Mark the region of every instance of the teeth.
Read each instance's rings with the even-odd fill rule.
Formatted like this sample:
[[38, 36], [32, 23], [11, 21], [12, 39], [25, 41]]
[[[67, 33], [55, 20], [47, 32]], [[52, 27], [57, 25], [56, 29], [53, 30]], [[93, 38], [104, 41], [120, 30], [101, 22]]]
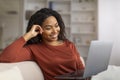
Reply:
[[57, 37], [59, 35], [51, 35], [51, 37]]

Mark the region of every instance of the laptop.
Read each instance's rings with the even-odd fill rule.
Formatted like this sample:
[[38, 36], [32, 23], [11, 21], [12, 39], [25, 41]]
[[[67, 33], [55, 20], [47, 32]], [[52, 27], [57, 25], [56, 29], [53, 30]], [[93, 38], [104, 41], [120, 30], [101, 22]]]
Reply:
[[86, 61], [86, 65], [84, 70], [78, 70], [71, 73], [68, 73], [61, 75], [56, 76], [55, 78], [60, 79], [85, 79], [97, 74], [101, 72], [106, 70], [109, 64], [110, 54], [111, 56], [112, 46], [113, 46], [112, 42], [98, 41], [91, 41], [90, 47], [89, 49], [88, 56]]

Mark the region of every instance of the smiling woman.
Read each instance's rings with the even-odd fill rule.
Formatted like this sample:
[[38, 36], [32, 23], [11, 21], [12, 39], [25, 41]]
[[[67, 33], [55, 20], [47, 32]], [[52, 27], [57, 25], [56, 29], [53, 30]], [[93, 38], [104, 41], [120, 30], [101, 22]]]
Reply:
[[26, 33], [18, 39], [12, 43], [12, 44], [5, 48], [0, 56], [0, 62], [17, 62], [21, 61], [32, 60], [38, 63], [39, 67], [41, 68], [44, 75], [45, 80], [57, 80], [55, 77], [55, 76], [71, 72], [78, 70], [83, 70], [84, 68], [84, 64], [81, 59], [79, 54], [74, 44], [66, 38], [65, 33], [65, 27], [64, 23], [60, 14], [54, 10], [47, 8], [42, 8], [32, 15], [28, 23], [27, 30], [26, 28]]

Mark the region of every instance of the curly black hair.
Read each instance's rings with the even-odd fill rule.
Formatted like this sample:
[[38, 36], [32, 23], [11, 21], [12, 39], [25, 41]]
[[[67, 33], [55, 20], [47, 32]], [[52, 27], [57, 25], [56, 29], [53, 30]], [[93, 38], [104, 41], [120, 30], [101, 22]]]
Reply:
[[[43, 8], [41, 9], [36, 12], [30, 17], [26, 31], [26, 33], [29, 32], [33, 25], [40, 25], [41, 26], [45, 20], [47, 18], [51, 16], [54, 16], [55, 17], [57, 21], [59, 26], [60, 26], [60, 32], [58, 36], [58, 39], [61, 40], [65, 40], [66, 39], [65, 34], [65, 25], [60, 14], [56, 11], [49, 8]], [[39, 34], [35, 37], [34, 37], [27, 41], [27, 44], [40, 43], [42, 40], [42, 36], [43, 35]]]

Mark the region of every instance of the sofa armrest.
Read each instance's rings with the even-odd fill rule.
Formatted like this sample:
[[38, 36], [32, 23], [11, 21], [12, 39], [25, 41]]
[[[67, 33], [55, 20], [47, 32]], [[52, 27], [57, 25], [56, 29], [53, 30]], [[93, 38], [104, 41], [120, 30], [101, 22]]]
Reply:
[[24, 80], [44, 80], [44, 77], [41, 70], [37, 64], [35, 62], [31, 61], [24, 61], [24, 62], [10, 63], [0, 63], [0, 71], [2, 71], [10, 68], [14, 66], [17, 66], [20, 70], [23, 76]]

